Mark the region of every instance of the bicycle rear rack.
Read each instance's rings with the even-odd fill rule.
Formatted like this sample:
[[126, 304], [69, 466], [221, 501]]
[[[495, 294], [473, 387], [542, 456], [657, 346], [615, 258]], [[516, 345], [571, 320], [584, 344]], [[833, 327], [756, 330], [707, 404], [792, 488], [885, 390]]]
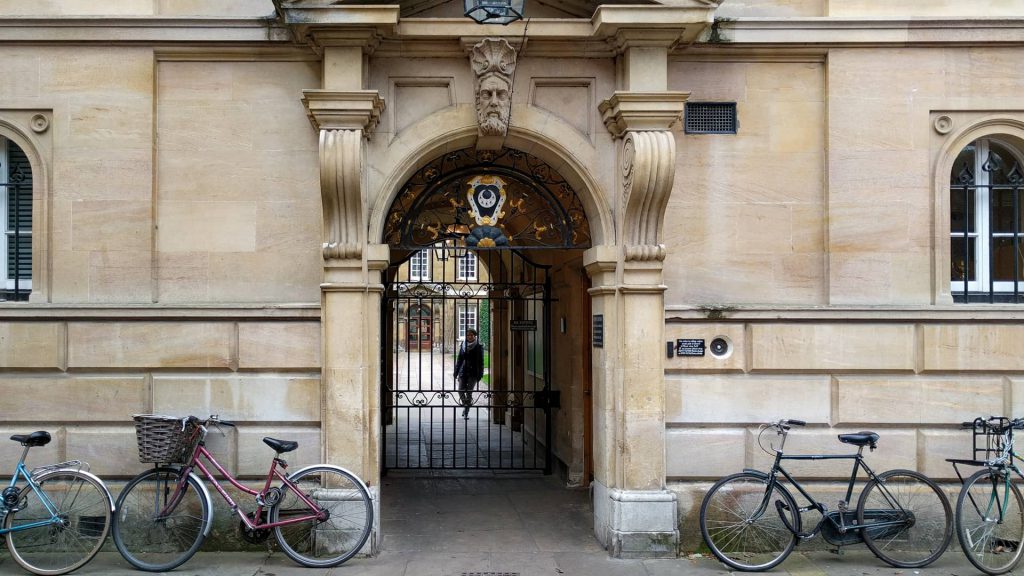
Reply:
[[38, 481], [39, 477], [50, 472], [65, 469], [72, 469], [81, 472], [87, 472], [91, 469], [88, 463], [80, 460], [71, 460], [59, 463], [40, 466], [31, 470], [29, 474], [33, 481]]

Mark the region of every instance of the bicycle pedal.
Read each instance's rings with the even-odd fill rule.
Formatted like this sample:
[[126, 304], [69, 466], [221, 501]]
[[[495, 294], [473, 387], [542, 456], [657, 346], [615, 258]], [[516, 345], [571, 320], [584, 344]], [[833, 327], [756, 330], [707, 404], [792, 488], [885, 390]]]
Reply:
[[829, 552], [838, 556], [843, 556], [844, 554], [843, 550], [842, 549], [837, 547], [837, 548], [828, 550]]

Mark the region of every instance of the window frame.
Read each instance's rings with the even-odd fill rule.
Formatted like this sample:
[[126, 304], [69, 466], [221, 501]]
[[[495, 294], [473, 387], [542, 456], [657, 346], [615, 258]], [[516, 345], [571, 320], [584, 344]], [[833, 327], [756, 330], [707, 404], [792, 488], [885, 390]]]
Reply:
[[415, 282], [425, 282], [431, 280], [431, 259], [429, 250], [423, 249], [413, 253], [409, 260], [409, 280]]
[[471, 250], [466, 250], [464, 254], [457, 256], [456, 273], [456, 280], [462, 280], [475, 281], [478, 277], [478, 259], [476, 253]]
[[[457, 338], [460, 342], [465, 340], [467, 329], [471, 328], [477, 331], [479, 338], [479, 329], [478, 324], [479, 320], [478, 307], [475, 300], [464, 302], [457, 303], [457, 316], [458, 320], [457, 331]], [[470, 316], [472, 318], [470, 324]]]
[[[932, 110], [929, 116], [931, 127], [938, 136], [931, 139], [932, 236], [931, 247], [931, 304], [961, 307], [968, 306], [985, 307], [1001, 305], [1015, 312], [1020, 306], [1004, 297], [991, 301], [987, 298], [962, 298], [962, 294], [958, 292], [954, 295], [952, 289], [950, 232], [951, 214], [949, 191], [957, 156], [973, 141], [988, 136], [1009, 143], [1017, 150], [1024, 151], [1024, 112], [995, 112], [983, 110]], [[1012, 297], [1012, 293], [999, 295]]]
[[[1011, 295], [1024, 292], [1024, 268], [1018, 271], [1019, 277], [1014, 281], [992, 281], [992, 240], [996, 238], [1018, 238], [1018, 242], [1024, 242], [1024, 222], [1020, 222], [1017, 234], [1004, 232], [992, 233], [992, 214], [991, 201], [993, 188], [1003, 184], [995, 184], [990, 180], [991, 172], [983, 169], [988, 160], [993, 141], [1012, 155], [1012, 163], [1024, 169], [1024, 154], [1017, 146], [996, 134], [985, 134], [971, 140], [954, 152], [954, 162], [948, 174], [947, 194], [951, 197], [957, 193], [964, 194], [973, 191], [975, 197], [969, 213], [964, 213], [964, 230], [954, 231], [952, 227], [952, 216], [954, 208], [951, 198], [947, 216], [949, 220], [947, 245], [949, 249], [947, 268], [950, 272], [949, 285], [950, 292], [954, 299], [962, 298], [964, 303], [970, 303], [973, 298]], [[974, 260], [975, 280], [954, 279], [952, 273], [953, 260], [963, 252], [953, 250], [954, 239], [974, 240], [974, 249], [971, 256]], [[972, 144], [975, 148], [972, 170], [974, 181], [968, 185], [957, 182], [955, 158]], [[965, 262], [964, 276], [969, 278], [970, 262]], [[1024, 194], [1017, 200], [1024, 203]], [[970, 231], [973, 222], [974, 232]]]
[[[7, 291], [15, 291], [15, 279], [8, 274], [9, 260], [9, 249], [16, 232], [8, 227], [9, 217], [8, 203], [9, 199], [9, 174], [10, 170], [9, 157], [9, 145], [11, 140], [0, 133], [0, 254], [3, 258], [0, 262], [0, 289]], [[31, 266], [28, 279], [18, 278], [18, 289], [26, 291], [31, 295], [34, 266]], [[35, 258], [33, 231], [30, 227], [29, 231], [21, 231], [17, 234], [28, 239], [33, 259]], [[31, 203], [34, 194], [30, 193], [28, 198]]]

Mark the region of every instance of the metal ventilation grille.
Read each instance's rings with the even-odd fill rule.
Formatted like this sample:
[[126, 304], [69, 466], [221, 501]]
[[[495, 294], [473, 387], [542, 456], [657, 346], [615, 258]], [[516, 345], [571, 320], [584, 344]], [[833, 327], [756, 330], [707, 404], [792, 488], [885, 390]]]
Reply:
[[685, 134], [737, 134], [736, 102], [687, 102], [685, 106]]

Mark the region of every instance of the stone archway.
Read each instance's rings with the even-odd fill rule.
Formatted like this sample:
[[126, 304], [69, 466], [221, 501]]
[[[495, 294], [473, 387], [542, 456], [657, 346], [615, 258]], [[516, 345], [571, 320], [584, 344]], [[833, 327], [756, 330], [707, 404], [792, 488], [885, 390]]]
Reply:
[[[674, 556], [678, 539], [676, 495], [666, 489], [665, 467], [664, 310], [662, 264], [666, 253], [661, 241], [665, 206], [674, 183], [675, 137], [668, 130], [680, 117], [687, 94], [675, 92], [617, 92], [601, 103], [600, 112], [615, 144], [583, 163], [543, 121], [533, 124], [529, 113], [514, 115], [520, 123], [509, 126], [503, 145], [525, 149], [557, 166], [569, 182], [584, 182], [579, 189], [595, 242], [582, 256], [582, 264], [590, 281], [591, 316], [584, 330], [602, 328], [601, 346], [592, 346], [595, 535], [616, 556]], [[455, 110], [453, 118], [462, 119], [455, 127], [423, 122], [423, 132], [404, 141], [398, 138], [382, 148], [403, 156], [400, 162], [374, 166], [376, 196], [366, 193], [365, 138], [376, 124], [384, 104], [375, 90], [305, 90], [306, 106], [320, 134], [321, 187], [324, 203], [324, 281], [322, 285], [323, 435], [326, 458], [357, 470], [374, 488], [379, 483], [380, 445], [380, 369], [382, 273], [391, 261], [390, 247], [370, 240], [383, 237], [386, 213], [408, 175], [443, 151], [472, 145], [478, 135], [472, 118]], [[616, 181], [599, 184], [589, 171], [608, 164], [618, 166]], [[610, 186], [622, 192], [616, 195], [604, 193]]]

